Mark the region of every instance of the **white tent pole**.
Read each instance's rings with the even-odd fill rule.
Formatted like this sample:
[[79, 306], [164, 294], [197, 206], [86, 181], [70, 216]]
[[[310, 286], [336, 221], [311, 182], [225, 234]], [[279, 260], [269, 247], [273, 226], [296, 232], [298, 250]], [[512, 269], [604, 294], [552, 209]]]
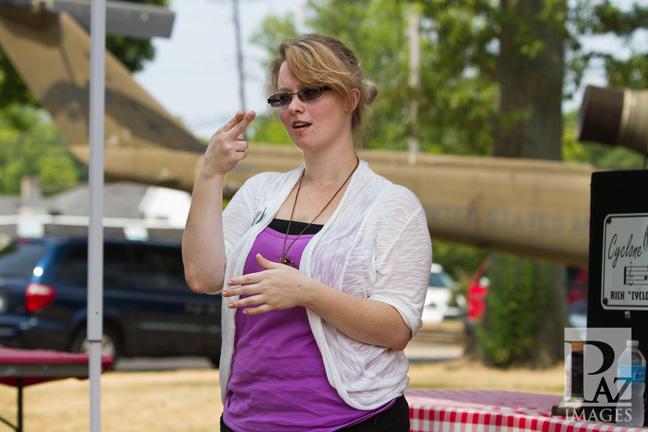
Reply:
[[90, 432], [97, 432], [101, 431], [101, 351], [103, 311], [103, 229], [102, 225], [103, 213], [104, 162], [105, 65], [106, 0], [92, 0], [91, 5], [90, 29], [91, 37], [90, 62], [90, 99], [89, 132], [90, 136], [89, 185], [90, 190], [88, 240], [88, 309], [87, 332], [90, 349], [89, 364], [90, 394]]

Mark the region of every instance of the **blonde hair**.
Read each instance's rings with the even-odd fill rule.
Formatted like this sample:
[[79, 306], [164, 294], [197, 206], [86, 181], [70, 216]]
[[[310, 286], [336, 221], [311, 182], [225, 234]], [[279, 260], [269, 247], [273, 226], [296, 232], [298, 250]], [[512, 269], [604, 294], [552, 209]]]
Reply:
[[278, 75], [281, 65], [286, 62], [291, 71], [300, 82], [309, 87], [328, 86], [343, 98], [348, 107], [352, 107], [355, 100], [353, 89], [359, 89], [361, 97], [352, 115], [352, 130], [356, 133], [362, 124], [363, 116], [378, 94], [377, 86], [373, 82], [364, 80], [362, 70], [358, 60], [352, 50], [337, 38], [316, 34], [306, 34], [292, 42], [284, 42], [279, 47], [279, 56], [272, 61], [269, 68], [269, 79], [268, 86], [272, 93], [277, 92]]

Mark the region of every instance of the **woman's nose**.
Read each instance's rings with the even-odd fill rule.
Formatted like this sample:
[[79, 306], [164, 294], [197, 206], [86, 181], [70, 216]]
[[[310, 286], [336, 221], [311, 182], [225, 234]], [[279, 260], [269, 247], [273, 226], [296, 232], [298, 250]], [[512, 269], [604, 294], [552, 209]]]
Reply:
[[293, 93], [291, 101], [288, 106], [288, 110], [292, 113], [297, 112], [303, 112], [304, 103], [299, 99], [298, 95], [294, 94]]

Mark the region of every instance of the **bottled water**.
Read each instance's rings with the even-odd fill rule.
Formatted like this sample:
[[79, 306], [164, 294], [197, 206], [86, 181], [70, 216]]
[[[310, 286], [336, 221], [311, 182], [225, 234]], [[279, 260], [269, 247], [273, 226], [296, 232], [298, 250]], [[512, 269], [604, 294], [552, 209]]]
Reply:
[[584, 398], [583, 369], [583, 342], [572, 342], [569, 347], [569, 351], [565, 360], [565, 398], [569, 399], [574, 398]]
[[[639, 349], [639, 342], [634, 340], [626, 342], [626, 348], [619, 358], [617, 370], [617, 388], [619, 391], [619, 406], [617, 410], [617, 417], [616, 424], [620, 426], [631, 427], [642, 427], [644, 422], [645, 399], [644, 397], [646, 377], [646, 359]], [[622, 392], [623, 387], [627, 383], [626, 391]], [[621, 405], [630, 402], [629, 406]]]

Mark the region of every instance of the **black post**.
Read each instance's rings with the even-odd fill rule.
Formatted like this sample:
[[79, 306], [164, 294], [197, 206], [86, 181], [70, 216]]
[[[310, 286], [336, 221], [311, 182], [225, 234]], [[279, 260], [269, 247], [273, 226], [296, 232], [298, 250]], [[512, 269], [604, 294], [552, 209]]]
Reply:
[[18, 376], [17, 381], [18, 394], [17, 405], [17, 425], [16, 432], [23, 432], [23, 378]]
[[[632, 332], [632, 338], [639, 341], [640, 349], [645, 356], [648, 352], [648, 280], [648, 267], [646, 263], [648, 255], [648, 169], [634, 171], [612, 171], [596, 172], [592, 175], [590, 221], [589, 278], [587, 324], [588, 328], [607, 327], [630, 327]], [[613, 242], [607, 243], [605, 231], [618, 224], [622, 226], [633, 220], [640, 221], [641, 230], [613, 238]], [[626, 269], [623, 277], [619, 276], [606, 287], [603, 280], [610, 263], [614, 263], [620, 269]], [[648, 419], [644, 418], [644, 425], [648, 424]], [[648, 417], [647, 409], [644, 416]]]

